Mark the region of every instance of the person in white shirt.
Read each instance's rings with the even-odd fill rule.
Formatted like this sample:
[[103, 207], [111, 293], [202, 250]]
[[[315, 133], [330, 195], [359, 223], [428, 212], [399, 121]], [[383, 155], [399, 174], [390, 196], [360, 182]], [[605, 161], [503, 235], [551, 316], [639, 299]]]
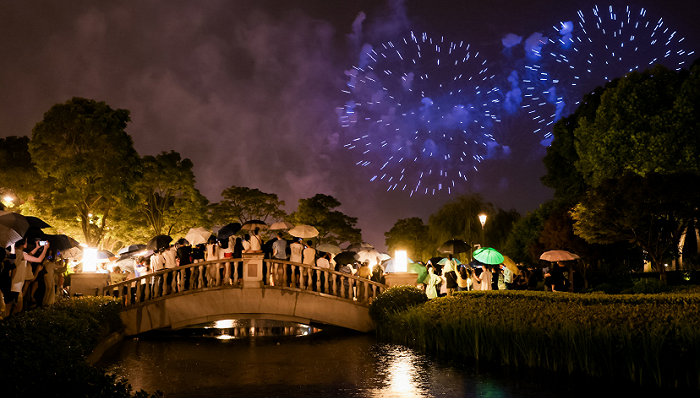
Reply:
[[[304, 248], [303, 244], [301, 242], [301, 238], [299, 238], [290, 245], [290, 249], [291, 253], [289, 261], [291, 262], [302, 263], [302, 255]], [[292, 266], [288, 265], [287, 271], [288, 281], [292, 284]], [[297, 285], [299, 277], [299, 271], [296, 267], [294, 274], [294, 284]]]
[[[177, 267], [176, 252], [175, 246], [171, 246], [163, 251], [164, 263], [164, 269], [172, 269]], [[165, 285], [164, 294], [171, 294], [173, 291], [173, 280], [174, 272], [168, 272], [165, 281]]]
[[[316, 261], [316, 267], [322, 268], [326, 270], [330, 270], [331, 265], [328, 259], [329, 255], [325, 253], [321, 253], [322, 255]], [[322, 271], [320, 274], [320, 289], [316, 290], [325, 293], [325, 289], [326, 279], [327, 278], [326, 273]]]
[[[37, 263], [41, 263], [46, 255], [50, 245], [48, 241], [44, 246], [37, 245], [30, 253], [23, 252], [26, 245], [26, 238], [15, 243], [15, 251], [16, 255], [15, 262], [15, 269], [10, 272], [12, 301], [6, 307], [6, 317], [19, 313], [23, 308], [23, 292], [26, 292], [25, 285], [25, 281], [28, 274], [27, 268], [31, 271], [31, 265], [26, 264], [28, 261]], [[40, 247], [44, 248], [42, 252], [38, 257], [33, 256]]]

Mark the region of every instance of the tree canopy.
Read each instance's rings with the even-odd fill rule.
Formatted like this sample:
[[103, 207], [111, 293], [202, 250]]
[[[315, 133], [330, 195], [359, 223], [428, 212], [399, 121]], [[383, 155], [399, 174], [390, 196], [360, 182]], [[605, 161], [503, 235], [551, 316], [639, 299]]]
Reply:
[[212, 220], [214, 224], [224, 225], [233, 222], [238, 222], [242, 223], [252, 220], [259, 220], [267, 222], [268, 219], [277, 220], [281, 220], [285, 218], [286, 214], [283, 209], [285, 202], [278, 199], [278, 195], [263, 192], [257, 189], [253, 189], [246, 187], [231, 186], [222, 192], [223, 199], [212, 206]]
[[294, 224], [304, 224], [316, 227], [319, 232], [317, 239], [319, 243], [328, 243], [339, 245], [345, 242], [358, 242], [362, 240], [361, 230], [355, 227], [357, 222], [357, 218], [348, 216], [337, 210], [332, 210], [339, 207], [341, 204], [337, 199], [329, 195], [321, 194], [317, 194], [313, 197], [299, 200], [299, 204], [297, 210], [289, 215], [288, 220]]
[[33, 128], [29, 151], [39, 173], [45, 178], [44, 183], [51, 184], [49, 193], [44, 196], [40, 208], [50, 209], [53, 215], [66, 219], [78, 218], [86, 243], [93, 246], [99, 244], [106, 232], [108, 220], [117, 207], [133, 200], [131, 187], [138, 164], [138, 158], [131, 137], [124, 131], [130, 119], [129, 110], [119, 109], [115, 110], [105, 103], [83, 98], [75, 97], [65, 103], [52, 106], [41, 121]]
[[389, 252], [392, 253], [397, 250], [406, 250], [409, 258], [415, 261], [427, 261], [435, 250], [435, 246], [430, 238], [428, 226], [424, 224], [423, 220], [417, 217], [398, 220], [390, 230], [385, 233], [386, 238], [385, 243]]

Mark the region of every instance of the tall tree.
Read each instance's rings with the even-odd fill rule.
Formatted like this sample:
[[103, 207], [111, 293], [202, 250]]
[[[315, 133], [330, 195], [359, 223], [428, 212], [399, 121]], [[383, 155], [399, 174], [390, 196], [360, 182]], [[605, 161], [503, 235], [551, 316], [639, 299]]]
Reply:
[[182, 159], [179, 153], [172, 151], [153, 156], [145, 156], [141, 162], [141, 174], [134, 183], [134, 188], [138, 201], [135, 207], [141, 217], [150, 228], [151, 236], [163, 234], [170, 235], [182, 234], [190, 228], [207, 224], [207, 200], [195, 187], [195, 177], [192, 170], [193, 164], [188, 158]]
[[226, 189], [222, 192], [223, 199], [219, 202], [212, 205], [212, 220], [214, 224], [220, 224], [224, 225], [231, 222], [238, 222], [242, 223], [252, 220], [259, 220], [267, 222], [268, 219], [277, 220], [282, 220], [287, 215], [282, 208], [285, 204], [276, 194], [269, 194], [256, 189], [233, 186]]
[[361, 230], [355, 227], [357, 222], [357, 218], [348, 216], [341, 212], [333, 209], [338, 208], [341, 204], [337, 199], [331, 196], [322, 194], [317, 194], [313, 197], [299, 200], [299, 204], [297, 210], [289, 215], [288, 220], [295, 224], [302, 224], [311, 225], [317, 228], [319, 234], [317, 238], [319, 243], [328, 243], [339, 245], [345, 242], [356, 242], [362, 240]]
[[42, 184], [41, 178], [32, 162], [31, 156], [29, 152], [29, 137], [25, 136], [12, 136], [5, 138], [0, 138], [0, 194], [14, 197], [17, 200], [12, 204], [17, 205], [27, 200], [41, 190]]
[[576, 222], [574, 226], [577, 235], [592, 243], [612, 243], [620, 241], [628, 241], [643, 249], [652, 265], [660, 274], [661, 278], [665, 280], [664, 258], [675, 256], [680, 237], [690, 220], [700, 218], [700, 176], [693, 173], [682, 173], [670, 174], [648, 173], [645, 178], [630, 171], [619, 178], [605, 180], [588, 194], [584, 200], [573, 210], [572, 217]]
[[392, 253], [397, 250], [406, 250], [409, 258], [415, 261], [424, 260], [428, 260], [434, 250], [435, 245], [431, 240], [428, 226], [424, 224], [423, 220], [417, 217], [398, 220], [391, 229], [391, 230], [385, 233], [386, 238], [385, 243], [389, 252]]
[[492, 225], [489, 221], [495, 213], [495, 209], [491, 203], [484, 202], [482, 198], [479, 194], [469, 194], [460, 196], [454, 200], [445, 204], [434, 214], [429, 217], [429, 227], [430, 233], [434, 240], [438, 245], [445, 241], [452, 239], [461, 239], [471, 244], [481, 243], [482, 226], [478, 218], [481, 213], [488, 215], [487, 222], [484, 227], [487, 234]]
[[52, 106], [41, 121], [34, 127], [29, 149], [33, 161], [41, 175], [52, 182], [50, 193], [44, 199], [43, 208], [49, 206], [54, 216], [72, 220], [77, 218], [86, 243], [92, 246], [98, 245], [106, 233], [108, 221], [118, 206], [132, 204], [133, 195], [131, 190], [138, 159], [132, 140], [125, 130], [130, 118], [128, 110], [120, 109], [115, 110], [105, 103], [83, 98], [75, 97], [65, 103]]

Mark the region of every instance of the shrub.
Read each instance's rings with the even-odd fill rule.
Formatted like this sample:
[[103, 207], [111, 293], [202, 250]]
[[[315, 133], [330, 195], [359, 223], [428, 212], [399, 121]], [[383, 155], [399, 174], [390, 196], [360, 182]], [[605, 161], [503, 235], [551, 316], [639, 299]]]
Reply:
[[395, 286], [386, 290], [381, 294], [370, 304], [369, 311], [370, 317], [377, 323], [384, 322], [388, 316], [396, 312], [404, 311], [414, 306], [424, 303], [428, 300], [427, 297], [423, 291], [413, 286]]
[[670, 290], [667, 284], [657, 279], [643, 278], [634, 283], [633, 290], [635, 294], [656, 294], [666, 292]]
[[3, 387], [3, 396], [13, 397], [28, 396], [53, 396], [64, 394], [72, 396], [101, 397], [148, 397], [144, 391], [133, 393], [130, 385], [88, 365], [85, 358], [103, 337], [122, 328], [119, 312], [122, 308], [118, 300], [110, 297], [84, 297], [60, 302], [55, 305], [26, 312], [14, 317], [0, 321], [0, 361], [3, 365], [3, 370], [0, 374], [0, 383]]

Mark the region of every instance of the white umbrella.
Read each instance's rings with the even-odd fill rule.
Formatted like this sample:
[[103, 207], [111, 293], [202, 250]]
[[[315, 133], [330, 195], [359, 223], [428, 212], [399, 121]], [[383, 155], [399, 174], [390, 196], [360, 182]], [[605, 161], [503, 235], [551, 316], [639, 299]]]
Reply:
[[197, 227], [195, 228], [191, 228], [186, 235], [185, 238], [191, 245], [195, 246], [199, 244], [203, 244], [207, 242], [210, 236], [212, 235], [210, 231], [205, 228], [201, 227]]
[[318, 236], [319, 232], [315, 227], [308, 225], [298, 225], [288, 231], [290, 235], [300, 238], [312, 238]]
[[316, 247], [316, 250], [320, 252], [330, 253], [334, 254], [338, 254], [343, 251], [337, 246], [332, 244], [324, 243], [326, 244], [321, 244]]
[[364, 250], [357, 252], [359, 262], [363, 262], [367, 260], [373, 265], [374, 264], [379, 263], [381, 262], [382, 254], [376, 250], [372, 249], [367, 249], [369, 250]]
[[272, 224], [269, 228], [271, 230], [284, 230], [289, 229], [294, 227], [294, 225], [288, 222], [282, 221], [284, 222], [276, 222]]
[[543, 253], [540, 257], [541, 260], [550, 261], [550, 262], [567, 261], [576, 260], [580, 258], [579, 256], [573, 253], [563, 250], [551, 250]]
[[20, 240], [27, 231], [30, 225], [24, 216], [18, 213], [2, 211], [0, 211], [0, 247], [6, 247]]

